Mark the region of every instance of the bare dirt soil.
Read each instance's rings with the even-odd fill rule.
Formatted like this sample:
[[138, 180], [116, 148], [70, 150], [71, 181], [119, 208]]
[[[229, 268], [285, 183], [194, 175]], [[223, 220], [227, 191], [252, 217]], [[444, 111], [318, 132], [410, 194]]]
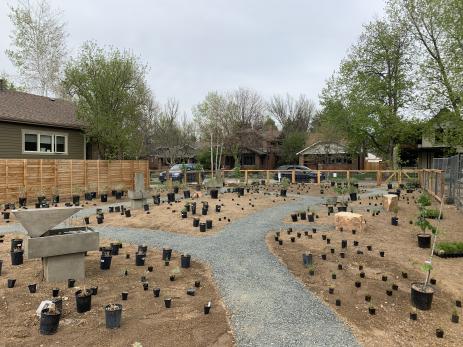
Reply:
[[[119, 255], [113, 256], [110, 270], [99, 270], [99, 252], [89, 252], [86, 261], [86, 281], [77, 281], [75, 286], [89, 288], [98, 285], [98, 294], [92, 297], [92, 310], [81, 315], [76, 312], [74, 295], [76, 288], [67, 288], [67, 283], [49, 283], [42, 281], [40, 260], [25, 260], [23, 265], [11, 266], [9, 251], [12, 234], [4, 236], [4, 243], [0, 243], [0, 257], [3, 261], [3, 269], [0, 278], [0, 346], [129, 346], [138, 341], [144, 346], [234, 346], [234, 341], [225, 309], [211, 277], [211, 273], [207, 267], [193, 260], [189, 269], [182, 269], [173, 282], [169, 279], [172, 270], [179, 266], [181, 255], [174, 253], [169, 266], [165, 266], [162, 260], [162, 251], [148, 248], [145, 266], [135, 267], [135, 246], [124, 244]], [[60, 294], [63, 298], [63, 314], [56, 335], [44, 336], [39, 334], [39, 319], [34, 313], [42, 300], [51, 299], [52, 291], [55, 287], [60, 289]], [[114, 330], [106, 329], [103, 306], [110, 303], [121, 303], [123, 307], [121, 328]], [[191, 288], [198, 279], [201, 284], [194, 297], [186, 294], [187, 288]], [[31, 283], [38, 283], [37, 293], [30, 294], [27, 286]], [[212, 308], [209, 315], [204, 314], [203, 307], [208, 301], [212, 301]], [[149, 286], [148, 291], [144, 291], [140, 280], [142, 276], [146, 276]], [[172, 308], [166, 309], [164, 305], [164, 297], [172, 297]], [[16, 278], [15, 288], [7, 288], [7, 278]], [[160, 297], [155, 298], [152, 290], [155, 286], [161, 288]], [[128, 301], [122, 301], [120, 295], [124, 291], [128, 291]], [[147, 266], [153, 266], [153, 272], [147, 272]], [[109, 241], [103, 241], [101, 245], [109, 245]], [[130, 259], [126, 259], [126, 253], [130, 255]], [[129, 275], [124, 275], [126, 269]]]
[[[276, 205], [290, 199], [251, 191], [240, 197], [235, 193], [227, 193], [219, 194], [218, 199], [213, 199], [208, 195], [203, 195], [198, 198], [186, 199], [182, 199], [177, 202], [170, 204], [166, 202], [159, 205], [151, 205], [149, 214], [142, 210], [131, 210], [131, 217], [127, 217], [118, 213], [106, 213], [104, 216], [104, 225], [151, 229], [167, 231], [198, 236], [205, 236], [217, 233], [226, 225], [237, 220], [262, 209]], [[207, 229], [206, 232], [200, 232], [198, 227], [193, 227], [193, 219], [198, 217], [203, 224], [207, 220], [212, 220], [213, 229]], [[181, 212], [187, 202], [196, 202], [197, 206], [195, 216], [191, 212], [187, 212], [187, 218], [181, 218]], [[207, 202], [209, 206], [207, 215], [202, 215], [202, 202]], [[96, 216], [92, 216], [90, 222], [96, 224]], [[216, 212], [216, 205], [220, 205], [220, 212]]]
[[[414, 201], [420, 195], [417, 192], [401, 196], [399, 204], [399, 226], [391, 226], [391, 213], [383, 212], [380, 198], [371, 200], [364, 198], [356, 202], [350, 202], [348, 212], [352, 207], [354, 212], [363, 214], [367, 222], [365, 231], [354, 234], [349, 230], [343, 232], [334, 230], [334, 214], [328, 217], [326, 207], [318, 207], [319, 218], [313, 224], [306, 221], [290, 223], [289, 215], [286, 221], [293, 225], [298, 224], [291, 235], [281, 231], [282, 246], [274, 240], [274, 232], [268, 233], [267, 242], [272, 252], [312, 291], [336, 311], [352, 328], [359, 341], [367, 346], [461, 346], [463, 335], [461, 308], [455, 307], [455, 300], [463, 300], [463, 258], [451, 258], [445, 259], [434, 256], [432, 277], [436, 280], [433, 304], [430, 311], [417, 311], [418, 321], [411, 321], [409, 315], [413, 310], [410, 301], [410, 283], [424, 281], [425, 274], [420, 270], [421, 265], [430, 256], [430, 250], [418, 248], [416, 235], [419, 231], [418, 227], [408, 222], [417, 220], [418, 208]], [[463, 241], [463, 233], [461, 226], [463, 222], [463, 215], [452, 206], [445, 206], [440, 228], [442, 232], [439, 236], [439, 241]], [[309, 250], [314, 256], [314, 276], [309, 276], [309, 269], [303, 266], [302, 254]], [[450, 318], [455, 308], [461, 317], [459, 324], [452, 323]], [[435, 332], [438, 327], [444, 329], [444, 339], [437, 339]], [[322, 225], [330, 231], [312, 233], [312, 229]], [[348, 249], [341, 250], [341, 240], [348, 240]], [[376, 315], [370, 315], [368, 311], [370, 305], [376, 309]], [[359, 266], [363, 266], [365, 278], [361, 278]], [[371, 296], [371, 303], [364, 301], [367, 294]], [[356, 280], [361, 282], [361, 288], [354, 287]], [[336, 299], [341, 299], [341, 306], [335, 306]], [[372, 211], [380, 211], [379, 215], [372, 216]], [[334, 288], [334, 294], [329, 294], [329, 287]], [[392, 297], [388, 296], [386, 290], [392, 290]], [[323, 239], [323, 235], [330, 240], [330, 245]], [[379, 251], [384, 251], [386, 256], [380, 257]], [[398, 286], [398, 290], [391, 289], [394, 283]], [[402, 272], [406, 272], [409, 278], [403, 278]], [[342, 250], [346, 255], [345, 259], [340, 256]], [[435, 201], [432, 208], [440, 208]], [[301, 231], [301, 236], [297, 238], [297, 231]], [[338, 264], [342, 264], [342, 270], [338, 270]], [[294, 244], [289, 238], [296, 237]], [[322, 254], [326, 255], [326, 260], [321, 259]], [[387, 276], [387, 280], [383, 281], [381, 276]], [[372, 251], [368, 251], [367, 246], [372, 246]], [[301, 230], [301, 224], [308, 225]], [[358, 246], [354, 246], [354, 241], [358, 241]], [[332, 279], [332, 274], [336, 274], [336, 279]], [[308, 231], [307, 237], [303, 231]], [[357, 254], [358, 250], [364, 254]]]

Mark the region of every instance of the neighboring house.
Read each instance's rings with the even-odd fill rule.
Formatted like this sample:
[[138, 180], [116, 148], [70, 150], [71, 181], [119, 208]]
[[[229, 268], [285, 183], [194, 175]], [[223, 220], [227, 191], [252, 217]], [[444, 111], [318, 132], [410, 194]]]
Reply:
[[[280, 156], [280, 148], [282, 140], [281, 137], [281, 132], [276, 129], [269, 128], [261, 132], [253, 131], [248, 136], [248, 144], [240, 148], [240, 165], [242, 169], [270, 170], [275, 168]], [[225, 154], [223, 161], [223, 167], [226, 169], [232, 169], [235, 165], [235, 160], [232, 154]]]
[[431, 132], [423, 133], [421, 141], [417, 146], [417, 164], [418, 168], [427, 169], [431, 169], [433, 166], [433, 158], [441, 158], [447, 156], [447, 154], [453, 150], [457, 153], [463, 153], [463, 147], [460, 146], [453, 148], [445, 144], [444, 137], [447, 131], [451, 130], [453, 126], [451, 121], [444, 118], [449, 111], [444, 108], [430, 120], [433, 129]]
[[41, 159], [86, 159], [86, 142], [82, 123], [77, 120], [74, 105], [68, 101], [35, 95], [21, 92], [6, 90], [4, 83], [0, 79], [0, 158]]
[[349, 153], [344, 145], [335, 142], [323, 141], [319, 141], [310, 145], [299, 152], [297, 154], [299, 158], [299, 165], [303, 165], [315, 170], [362, 170], [364, 166], [363, 160], [358, 155], [353, 157]]
[[148, 157], [149, 162], [149, 166], [151, 170], [163, 170], [167, 169], [171, 166], [176, 163], [196, 163], [195, 155], [196, 156], [197, 149], [190, 145], [186, 145], [179, 148], [159, 147], [153, 149]]

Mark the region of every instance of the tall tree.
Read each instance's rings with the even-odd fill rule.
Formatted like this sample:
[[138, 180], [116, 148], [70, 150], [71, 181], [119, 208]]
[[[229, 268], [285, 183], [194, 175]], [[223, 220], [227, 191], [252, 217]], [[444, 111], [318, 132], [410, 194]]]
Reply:
[[407, 27], [391, 18], [384, 20], [376, 20], [365, 26], [364, 30], [357, 43], [353, 46], [349, 55], [342, 63], [338, 74], [329, 80], [321, 95], [321, 102], [323, 109], [320, 117], [322, 125], [330, 129], [336, 128], [336, 134], [346, 139], [352, 152], [359, 152], [370, 150], [392, 160], [393, 149], [395, 145], [401, 141], [403, 114], [403, 110], [408, 104], [412, 91], [412, 83], [408, 74], [410, 70], [410, 58], [408, 54], [409, 38]]
[[66, 46], [66, 40], [67, 36], [64, 23], [60, 19], [61, 13], [52, 9], [46, 0], [39, 0], [34, 4], [27, 0], [17, 2], [17, 6], [10, 6], [10, 10], [9, 17], [13, 25], [13, 30], [10, 36], [12, 40], [12, 48], [5, 51], [8, 57], [18, 70], [24, 84], [28, 90], [37, 92], [41, 95], [46, 95], [57, 92], [59, 86], [63, 68], [67, 53]]
[[309, 130], [311, 123], [315, 116], [316, 112], [315, 104], [304, 95], [300, 95], [298, 99], [295, 99], [289, 95], [284, 96], [274, 95], [268, 105], [268, 110], [273, 117], [279, 122], [282, 127], [283, 133], [306, 132]]
[[431, 109], [435, 114], [445, 106], [452, 110], [456, 115], [461, 116], [461, 101], [463, 94], [463, 78], [462, 74], [463, 66], [463, 23], [461, 11], [463, 7], [460, 0], [391, 0], [389, 5], [410, 27], [415, 39], [415, 55], [419, 69], [417, 76], [421, 85], [418, 91], [425, 102], [422, 108]]
[[188, 120], [185, 115], [181, 120], [179, 114], [179, 104], [177, 100], [173, 99], [169, 99], [162, 109], [161, 109], [154, 118], [152, 124], [153, 124], [152, 131], [149, 136], [150, 138], [150, 144], [153, 149], [162, 151], [167, 156], [168, 164], [173, 164], [178, 162], [190, 152], [188, 149], [189, 146], [194, 146], [196, 140], [194, 127], [192, 122]]
[[84, 44], [78, 57], [74, 59], [66, 66], [63, 87], [66, 92], [76, 103], [78, 116], [86, 124], [86, 132], [90, 140], [97, 145], [101, 158], [127, 159], [138, 158], [144, 154], [145, 137], [144, 130], [156, 110], [151, 93], [145, 81], [146, 67], [139, 62], [131, 53], [115, 49], [103, 50], [94, 43], [90, 42]]

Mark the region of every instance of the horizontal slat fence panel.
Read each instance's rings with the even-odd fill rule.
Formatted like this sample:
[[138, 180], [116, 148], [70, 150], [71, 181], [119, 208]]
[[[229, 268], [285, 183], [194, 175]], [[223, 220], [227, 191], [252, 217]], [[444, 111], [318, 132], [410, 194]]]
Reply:
[[0, 159], [0, 203], [17, 202], [21, 192], [25, 192], [29, 201], [35, 201], [36, 197], [43, 194], [49, 199], [55, 194], [59, 194], [62, 200], [70, 199], [73, 193], [81, 195], [86, 191], [95, 191], [99, 193], [120, 188], [125, 190], [134, 188], [134, 173], [143, 172], [145, 176], [145, 185], [149, 189], [149, 170], [148, 161], [142, 160], [116, 160], [112, 161], [100, 160], [88, 160], [6, 159]]

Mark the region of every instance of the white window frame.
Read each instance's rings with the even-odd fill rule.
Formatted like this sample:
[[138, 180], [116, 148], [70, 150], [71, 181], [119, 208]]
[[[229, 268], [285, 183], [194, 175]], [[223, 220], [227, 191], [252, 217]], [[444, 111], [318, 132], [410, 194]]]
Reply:
[[[49, 155], [68, 155], [68, 133], [64, 133], [47, 131], [36, 130], [30, 129], [22, 129], [22, 154], [26, 154]], [[32, 134], [37, 135], [37, 151], [25, 151], [25, 134]], [[51, 136], [52, 140], [52, 152], [40, 152], [40, 136], [42, 135]], [[65, 152], [56, 152], [55, 143], [55, 136], [61, 136], [65, 138]]]

